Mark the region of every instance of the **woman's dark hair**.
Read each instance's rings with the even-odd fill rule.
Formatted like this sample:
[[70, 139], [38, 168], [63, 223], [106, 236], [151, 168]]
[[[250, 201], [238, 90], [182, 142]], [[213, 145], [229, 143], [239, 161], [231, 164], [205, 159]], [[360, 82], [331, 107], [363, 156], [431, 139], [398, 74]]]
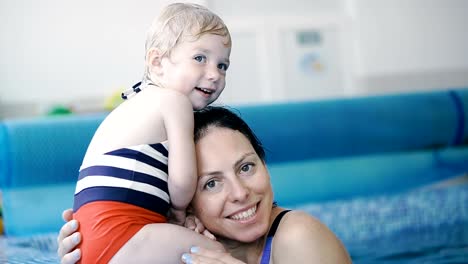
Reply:
[[265, 152], [263, 147], [260, 141], [253, 132], [250, 128], [245, 121], [236, 114], [230, 110], [224, 107], [214, 106], [209, 106], [202, 109], [194, 112], [194, 138], [195, 142], [196, 142], [205, 136], [209, 129], [212, 127], [226, 128], [238, 131], [244, 135], [249, 141], [257, 154], [261, 160], [265, 161]]

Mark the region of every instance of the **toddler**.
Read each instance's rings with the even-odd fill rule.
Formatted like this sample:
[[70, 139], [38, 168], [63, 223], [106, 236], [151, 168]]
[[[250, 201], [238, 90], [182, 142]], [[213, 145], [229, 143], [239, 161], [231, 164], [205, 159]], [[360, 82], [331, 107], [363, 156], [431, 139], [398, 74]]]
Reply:
[[98, 128], [88, 148], [79, 173], [74, 199], [74, 218], [78, 220], [83, 238], [80, 245], [83, 263], [107, 263], [117, 254], [139, 254], [137, 248], [120, 249], [132, 238], [143, 241], [154, 235], [157, 239], [167, 239], [177, 247], [177, 234], [170, 238], [154, 232], [151, 226], [167, 222], [168, 213], [173, 222], [180, 225], [184, 223], [186, 209], [194, 194], [197, 182], [195, 149], [193, 138], [193, 110], [202, 109], [217, 99], [225, 87], [225, 78], [229, 63], [231, 44], [230, 34], [224, 22], [215, 14], [200, 5], [178, 3], [167, 6], [152, 24], [147, 36], [144, 78], [141, 83], [134, 86], [131, 92], [121, 94], [126, 100], [108, 115]]

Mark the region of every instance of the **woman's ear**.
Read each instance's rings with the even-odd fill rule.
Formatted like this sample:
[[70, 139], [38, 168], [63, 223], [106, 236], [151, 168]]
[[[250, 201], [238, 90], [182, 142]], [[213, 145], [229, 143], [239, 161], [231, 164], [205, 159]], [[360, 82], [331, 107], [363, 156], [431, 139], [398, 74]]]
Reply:
[[150, 73], [158, 75], [158, 76], [163, 74], [162, 64], [163, 54], [159, 49], [155, 48], [150, 48], [147, 53], [146, 60]]

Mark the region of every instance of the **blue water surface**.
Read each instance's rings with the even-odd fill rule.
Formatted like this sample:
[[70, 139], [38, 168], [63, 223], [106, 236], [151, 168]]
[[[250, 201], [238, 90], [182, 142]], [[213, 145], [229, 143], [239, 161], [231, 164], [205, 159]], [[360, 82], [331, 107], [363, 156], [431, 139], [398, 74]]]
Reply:
[[448, 187], [421, 189], [394, 195], [353, 199], [346, 201], [337, 201], [319, 204], [311, 204], [298, 207], [320, 219], [332, 229], [343, 242], [351, 255], [353, 262], [358, 264], [409, 263], [468, 263], [468, 184], [463, 184]]
[[[332, 229], [343, 242], [351, 255], [354, 264], [445, 263], [468, 263], [468, 184], [463, 184], [448, 187], [420, 189], [398, 194], [356, 198], [349, 200], [328, 202], [316, 204], [312, 203], [296, 207], [306, 211], [319, 219]], [[56, 253], [56, 233], [23, 238], [7, 237], [0, 238], [0, 263], [59, 263]]]

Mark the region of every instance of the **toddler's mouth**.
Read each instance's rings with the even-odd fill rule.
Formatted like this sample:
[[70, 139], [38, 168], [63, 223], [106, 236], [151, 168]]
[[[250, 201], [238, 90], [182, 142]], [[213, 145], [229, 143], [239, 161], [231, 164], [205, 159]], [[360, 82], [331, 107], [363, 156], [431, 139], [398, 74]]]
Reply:
[[215, 92], [213, 91], [215, 90], [212, 90], [204, 88], [199, 87], [195, 87], [195, 89], [204, 93], [205, 94], [210, 95]]

